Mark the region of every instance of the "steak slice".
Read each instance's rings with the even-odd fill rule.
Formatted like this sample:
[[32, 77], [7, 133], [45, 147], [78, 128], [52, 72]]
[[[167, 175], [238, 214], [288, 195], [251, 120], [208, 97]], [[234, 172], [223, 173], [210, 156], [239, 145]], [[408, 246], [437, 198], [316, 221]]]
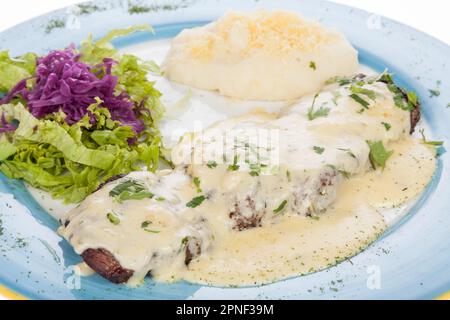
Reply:
[[134, 271], [129, 269], [123, 268], [117, 260], [109, 251], [105, 249], [100, 248], [98, 249], [88, 249], [84, 251], [81, 255], [83, 259], [86, 264], [100, 275], [110, 281], [117, 284], [124, 283], [128, 281], [130, 277], [134, 274]]
[[[397, 91], [399, 91], [403, 97], [403, 99], [414, 106], [414, 109], [410, 111], [410, 134], [414, 133], [415, 128], [421, 117], [421, 112], [420, 107], [421, 107], [419, 99], [417, 99], [411, 100], [409, 95], [408, 94], [407, 90], [397, 85], [390, 74], [383, 74], [381, 78], [377, 81], [384, 83], [389, 86], [390, 85], [395, 87]], [[360, 75], [358, 76], [363, 78], [366, 76], [364, 75]]]
[[[81, 255], [85, 263], [97, 273], [111, 282], [118, 284], [125, 283], [134, 275], [134, 271], [129, 269], [123, 268], [111, 252], [102, 248], [97, 249], [86, 249]], [[201, 241], [195, 238], [189, 237], [185, 248], [185, 265], [188, 266], [190, 262], [201, 254]]]
[[[261, 221], [265, 213], [266, 204], [262, 210], [256, 210], [255, 200], [247, 194], [245, 201], [241, 202], [236, 200], [234, 206], [234, 210], [229, 213], [229, 218], [233, 220], [234, 224], [233, 229], [240, 231], [257, 227], [261, 227]], [[249, 211], [252, 214], [248, 215], [244, 215], [243, 212], [245, 210]]]
[[411, 125], [410, 134], [412, 134], [414, 132], [415, 128], [421, 117], [420, 103], [416, 103], [418, 104], [414, 107], [416, 108], [410, 112], [410, 119]]

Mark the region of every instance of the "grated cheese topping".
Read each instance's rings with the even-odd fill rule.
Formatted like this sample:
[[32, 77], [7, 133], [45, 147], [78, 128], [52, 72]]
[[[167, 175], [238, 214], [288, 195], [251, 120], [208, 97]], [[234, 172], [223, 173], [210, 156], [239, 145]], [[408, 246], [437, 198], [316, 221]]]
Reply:
[[219, 19], [203, 32], [198, 34], [196, 38], [191, 40], [191, 54], [197, 58], [211, 58], [218, 50], [216, 49], [225, 47], [231, 53], [238, 54], [244, 57], [247, 56], [255, 50], [261, 50], [272, 53], [281, 54], [291, 51], [300, 51], [306, 53], [313, 51], [322, 45], [339, 41], [342, 37], [338, 32], [326, 28], [315, 22], [308, 21], [295, 13], [280, 11], [269, 12], [262, 10], [253, 13], [231, 12]]

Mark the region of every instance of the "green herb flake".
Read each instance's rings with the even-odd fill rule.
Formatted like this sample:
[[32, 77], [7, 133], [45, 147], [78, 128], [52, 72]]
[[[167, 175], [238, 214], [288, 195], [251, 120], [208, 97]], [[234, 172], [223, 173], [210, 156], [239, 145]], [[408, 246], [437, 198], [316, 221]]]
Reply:
[[407, 111], [411, 111], [415, 109], [419, 104], [419, 100], [416, 94], [412, 91], [406, 92], [396, 85], [393, 79], [391, 74], [384, 72], [377, 81], [380, 82], [385, 83], [390, 92], [394, 95], [393, 99], [395, 106], [403, 110]]
[[233, 164], [229, 165], [228, 167], [228, 171], [235, 171], [239, 170], [240, 166], [236, 163], [238, 163], [238, 157], [236, 154], [234, 157]]
[[275, 209], [272, 211], [276, 214], [278, 214], [284, 210], [287, 204], [287, 200], [283, 200], [276, 209]]
[[390, 130], [392, 126], [388, 123], [384, 122], [381, 122], [381, 124], [385, 127], [386, 131], [389, 131]]
[[424, 129], [421, 129], [420, 131], [422, 138], [422, 143], [429, 145], [435, 146], [438, 147], [443, 145], [445, 143], [442, 141], [431, 141], [427, 140], [424, 133]]
[[151, 233], [161, 233], [159, 232], [161, 231], [155, 230], [148, 229], [148, 225], [149, 227], [152, 223], [152, 221], [147, 220], [143, 222], [142, 221], [141, 228], [145, 231]]
[[350, 90], [354, 95], [362, 94], [366, 96], [372, 100], [374, 100], [376, 99], [376, 95], [375, 91], [353, 85], [351, 87], [350, 85]]
[[325, 151], [325, 148], [317, 146], [313, 146], [313, 148], [314, 152], [320, 155]]
[[139, 14], [151, 12], [152, 8], [148, 6], [138, 5], [133, 5], [129, 4], [128, 11], [131, 14]]
[[310, 61], [309, 65], [309, 69], [310, 68], [314, 70], [318, 69], [317, 68], [316, 63], [314, 61]]
[[187, 245], [189, 241], [189, 236], [185, 236], [183, 239], [182, 237], [181, 244], [182, 247]]
[[317, 98], [319, 94], [316, 94], [313, 99], [312, 105], [311, 106], [308, 110], [307, 116], [310, 121], [320, 117], [324, 117], [328, 116], [329, 112], [330, 112], [330, 108], [328, 108], [321, 106], [319, 109], [315, 110], [314, 111], [314, 106], [316, 99]]
[[107, 213], [107, 218], [113, 225], [117, 225], [120, 224], [120, 219], [115, 214], [110, 212], [111, 213]]
[[259, 176], [261, 174], [261, 170], [264, 165], [260, 164], [251, 164], [249, 165], [250, 169], [249, 174], [254, 177], [257, 176]]
[[151, 223], [152, 225], [152, 222], [147, 220], [147, 221], [142, 222], [141, 227], [142, 228], [147, 228]]
[[200, 189], [200, 184], [201, 182], [199, 178], [198, 177], [194, 177], [193, 182], [195, 186], [198, 193], [201, 193], [202, 191], [201, 187]]
[[413, 92], [412, 91], [408, 91], [407, 93], [407, 97], [408, 101], [412, 103], [413, 105], [417, 105], [419, 102], [417, 95]]
[[369, 105], [370, 105], [367, 101], [362, 98], [357, 94], [353, 93], [354, 94], [349, 95], [349, 97], [361, 105], [364, 109], [368, 109]]
[[289, 170], [286, 170], [286, 175], [288, 182], [291, 182], [292, 181], [291, 174]]
[[146, 189], [143, 183], [135, 180], [128, 180], [121, 183], [116, 186], [109, 192], [109, 196], [114, 198], [120, 203], [126, 200], [141, 200], [147, 198], [151, 198], [155, 195]]
[[208, 168], [212, 169], [217, 167], [217, 162], [213, 161], [208, 161], [207, 166]]
[[384, 146], [382, 142], [383, 141], [367, 141], [367, 143], [370, 149], [369, 159], [373, 169], [375, 169], [378, 167], [384, 168], [386, 163], [386, 162], [393, 153], [393, 151], [387, 151]]
[[429, 89], [430, 97], [431, 98], [435, 97], [439, 97], [441, 93], [439, 89]]
[[54, 30], [57, 29], [65, 28], [66, 27], [66, 23], [64, 20], [58, 19], [54, 19], [49, 21], [45, 28], [45, 33], [49, 34], [50, 33]]
[[195, 197], [186, 204], [186, 206], [190, 208], [194, 208], [202, 204], [203, 202], [206, 198], [204, 195], [199, 196]]

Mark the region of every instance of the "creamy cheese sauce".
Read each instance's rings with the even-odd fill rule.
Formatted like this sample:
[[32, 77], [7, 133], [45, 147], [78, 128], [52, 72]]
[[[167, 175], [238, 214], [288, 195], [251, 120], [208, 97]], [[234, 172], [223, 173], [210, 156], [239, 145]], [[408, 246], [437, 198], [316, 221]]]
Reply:
[[[181, 278], [198, 283], [222, 286], [235, 286], [264, 284], [285, 278], [308, 273], [326, 268], [355, 255], [366, 247], [385, 231], [387, 225], [380, 209], [393, 207], [413, 199], [419, 194], [430, 180], [435, 170], [435, 150], [413, 139], [405, 139], [390, 145], [395, 152], [384, 170], [371, 171], [363, 173], [344, 181], [338, 190], [335, 202], [328, 208], [326, 212], [315, 219], [292, 215], [283, 215], [279, 220], [261, 227], [240, 232], [224, 233], [216, 239], [214, 249], [191, 264], [183, 272]], [[415, 168], [415, 177], [411, 175], [411, 169]]]
[[[376, 239], [387, 227], [382, 211], [402, 204], [415, 198], [430, 181], [435, 169], [435, 149], [409, 136], [409, 113], [395, 106], [390, 92], [382, 82], [364, 86], [377, 93], [377, 97], [363, 113], [359, 104], [349, 98], [349, 88], [330, 85], [317, 96], [307, 96], [274, 114], [257, 112], [221, 121], [203, 131], [188, 134], [173, 148], [172, 157], [177, 167], [174, 171], [161, 171], [157, 173], [136, 172], [108, 185], [88, 198], [69, 213], [67, 226], [60, 227], [60, 232], [80, 254], [88, 248], [104, 248], [112, 252], [122, 266], [135, 271], [128, 284], [138, 285], [149, 272], [157, 281], [173, 281], [184, 279], [192, 282], [221, 286], [258, 285], [326, 268], [358, 253]], [[152, 198], [119, 202], [109, 194], [115, 187], [128, 180], [139, 181], [153, 194]], [[370, 169], [369, 150], [366, 140], [382, 140], [387, 150], [394, 151], [384, 168]], [[186, 266], [186, 246], [195, 246], [185, 239], [195, 239], [202, 251]], [[309, 119], [310, 106], [329, 108], [327, 116]], [[204, 198], [195, 206], [187, 205], [199, 196]], [[388, 131], [382, 122], [391, 124]]]

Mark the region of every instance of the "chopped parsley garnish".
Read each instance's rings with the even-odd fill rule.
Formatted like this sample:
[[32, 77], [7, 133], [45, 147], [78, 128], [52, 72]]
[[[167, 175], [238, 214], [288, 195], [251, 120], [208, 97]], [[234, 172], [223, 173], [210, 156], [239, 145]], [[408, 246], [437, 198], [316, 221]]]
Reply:
[[382, 142], [383, 141], [367, 141], [367, 143], [370, 149], [369, 159], [373, 169], [375, 169], [378, 167], [384, 168], [386, 163], [386, 162], [393, 153], [393, 151], [387, 151], [384, 146]]
[[329, 79], [324, 83], [327, 85], [337, 83], [340, 85], [338, 86], [344, 86], [352, 83], [352, 79], [348, 78], [338, 77], [333, 77]]
[[200, 187], [200, 179], [198, 177], [194, 177], [193, 182], [196, 187], [197, 192], [200, 193], [202, 192], [202, 189]]
[[415, 109], [419, 104], [419, 100], [417, 96], [414, 92], [410, 91], [406, 91], [402, 89], [395, 84], [391, 74], [385, 72], [376, 80], [379, 82], [385, 83], [390, 92], [394, 95], [393, 99], [396, 106], [401, 109], [407, 111], [411, 111]]
[[147, 189], [143, 183], [135, 180], [128, 180], [121, 183], [116, 186], [109, 192], [109, 196], [114, 198], [120, 203], [126, 200], [141, 200], [147, 198], [151, 198], [155, 195]]
[[208, 161], [207, 166], [208, 168], [212, 169], [216, 167], [217, 167], [217, 162], [213, 161]]
[[420, 132], [422, 137], [422, 141], [425, 145], [426, 144], [434, 146], [441, 146], [445, 143], [442, 141], [428, 141], [425, 136], [424, 131], [424, 129], [421, 129]]
[[316, 70], [317, 68], [316, 63], [314, 61], [310, 61], [309, 66], [311, 69]]
[[267, 167], [267, 165], [263, 164], [249, 164], [250, 169], [249, 174], [252, 176], [259, 176], [263, 167]]
[[412, 91], [408, 91], [407, 93], [407, 97], [408, 101], [414, 105], [417, 105], [419, 103], [417, 95], [413, 92]]
[[[394, 84], [387, 84], [388, 88], [394, 95], [393, 100], [394, 100], [394, 104], [399, 108], [406, 111], [411, 111], [415, 109], [416, 108], [418, 99], [414, 92], [407, 92], [406, 95], [406, 100], [405, 97], [405, 93], [398, 87]], [[412, 101], [411, 99], [407, 97], [412, 97]], [[415, 103], [412, 102], [415, 101]]]
[[313, 146], [313, 148], [314, 152], [320, 155], [321, 154], [325, 151], [325, 148], [317, 146]]
[[190, 208], [194, 208], [202, 204], [202, 202], [207, 198], [203, 195], [195, 197], [193, 199], [186, 204], [186, 206]]
[[[419, 104], [419, 100], [417, 96], [414, 92], [405, 90], [396, 85], [391, 74], [387, 72], [383, 72], [380, 76], [368, 77], [364, 75], [360, 75], [350, 78], [345, 78], [335, 77], [328, 80], [326, 84], [337, 83], [341, 86], [350, 85], [350, 89], [352, 93], [350, 97], [362, 105], [364, 109], [359, 110], [362, 112], [369, 106], [368, 102], [361, 97], [361, 95], [366, 95], [370, 100], [375, 100], [376, 96], [376, 92], [365, 88], [360, 87], [368, 84], [372, 84], [376, 82], [380, 82], [385, 84], [391, 93], [393, 93], [393, 99], [396, 106], [401, 109], [407, 111], [413, 111]], [[437, 90], [429, 90], [437, 93], [441, 93]]]
[[353, 85], [351, 86], [350, 87], [350, 92], [351, 90], [352, 94], [359, 95], [357, 94], [362, 94], [366, 96], [372, 100], [374, 100], [376, 99], [376, 95], [375, 91]]
[[283, 200], [277, 208], [272, 211], [277, 214], [284, 210], [286, 206], [287, 202], [287, 200]]
[[310, 121], [320, 117], [324, 117], [328, 116], [329, 112], [330, 112], [330, 108], [326, 108], [322, 106], [318, 109], [314, 111], [314, 106], [316, 99], [317, 98], [319, 94], [316, 94], [313, 99], [312, 105], [311, 106], [308, 110], [307, 116]]
[[233, 164], [229, 165], [228, 167], [228, 171], [235, 171], [239, 170], [240, 166], [236, 163], [238, 163], [238, 157], [239, 156], [235, 155], [233, 160]]
[[358, 95], [359, 94], [352, 93], [352, 94], [348, 96], [351, 98], [362, 106], [364, 109], [368, 109], [369, 105], [369, 103]]
[[112, 224], [116, 225], [120, 224], [120, 219], [115, 214], [110, 212], [110, 213], [107, 214], [107, 218]]
[[151, 233], [160, 233], [160, 231], [156, 230], [154, 230], [148, 229], [148, 226], [152, 224], [152, 222], [148, 220], [147, 220], [143, 222], [142, 221], [141, 228], [145, 231]]
[[187, 245], [189, 241], [189, 236], [185, 236], [183, 239], [182, 237], [181, 244], [182, 247]]
[[[393, 100], [394, 100], [394, 104], [401, 109], [407, 111], [411, 111], [415, 109], [415, 107], [412, 103], [408, 102], [405, 102], [405, 100], [403, 94], [404, 93], [398, 92], [400, 93], [395, 93]], [[389, 88], [396, 87], [393, 85], [388, 85]], [[391, 92], [395, 92], [393, 91], [391, 90]]]
[[154, 199], [157, 200], [155, 201], [161, 202], [166, 200], [164, 197], [160, 196]]
[[288, 182], [291, 182], [292, 181], [291, 174], [289, 170], [286, 170], [286, 175]]
[[151, 223], [152, 225], [152, 222], [147, 220], [147, 221], [142, 222], [141, 227], [142, 228], [147, 228]]
[[392, 126], [388, 123], [384, 122], [381, 122], [381, 124], [385, 127], [386, 131], [389, 131], [390, 130]]

